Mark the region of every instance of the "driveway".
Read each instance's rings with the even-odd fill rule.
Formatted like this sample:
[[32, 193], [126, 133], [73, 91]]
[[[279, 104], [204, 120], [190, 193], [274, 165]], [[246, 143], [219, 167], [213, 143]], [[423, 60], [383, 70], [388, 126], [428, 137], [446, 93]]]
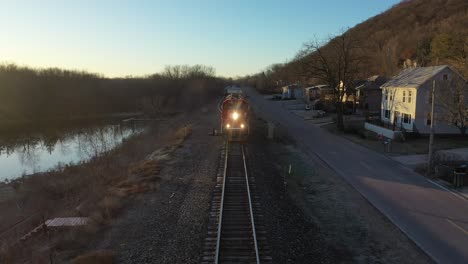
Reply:
[[248, 95], [254, 109], [260, 117], [275, 122], [288, 129], [289, 133], [309, 155], [316, 155], [325, 162], [347, 181], [406, 234], [429, 255], [436, 261], [442, 263], [468, 263], [468, 202], [463, 198], [429, 181], [398, 162], [364, 147], [355, 144], [343, 138], [331, 134], [276, 105], [264, 99], [253, 88], [245, 88], [244, 92]]

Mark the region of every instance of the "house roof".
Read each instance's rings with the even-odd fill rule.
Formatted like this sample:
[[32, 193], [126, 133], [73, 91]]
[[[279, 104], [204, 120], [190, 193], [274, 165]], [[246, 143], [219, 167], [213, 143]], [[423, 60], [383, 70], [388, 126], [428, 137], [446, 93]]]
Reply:
[[365, 82], [357, 87], [356, 88], [357, 90], [366, 89], [366, 90], [379, 89], [381, 85], [388, 81], [388, 78], [380, 75], [375, 75], [370, 77], [365, 81]]
[[322, 84], [324, 85], [316, 85], [304, 88], [307, 90], [320, 90], [325, 89], [323, 90], [329, 89], [329, 85], [328, 85]]
[[301, 89], [301, 86], [297, 84], [291, 84], [289, 85], [284, 86], [281, 88], [286, 89]]
[[389, 80], [387, 77], [380, 75], [376, 75], [369, 77], [367, 80], [367, 81], [372, 82], [379, 86], [383, 85], [383, 84]]
[[421, 67], [413, 68], [409, 68], [402, 71], [396, 76], [381, 86], [382, 88], [389, 87], [414, 87], [416, 88], [423, 84], [443, 70], [449, 67], [448, 65], [441, 65], [439, 66]]

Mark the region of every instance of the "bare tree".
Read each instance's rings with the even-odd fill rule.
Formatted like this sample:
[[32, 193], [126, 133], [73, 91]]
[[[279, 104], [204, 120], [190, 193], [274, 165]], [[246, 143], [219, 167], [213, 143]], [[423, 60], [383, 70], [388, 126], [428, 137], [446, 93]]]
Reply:
[[[386, 123], [389, 127], [391, 125], [394, 131], [397, 125], [397, 121], [400, 114], [397, 110], [402, 104], [402, 102], [398, 100], [396, 100], [397, 92], [398, 94], [398, 89], [383, 88], [382, 91], [382, 101], [383, 111], [388, 110], [389, 116], [388, 115], [389, 122], [385, 123], [384, 122], [384, 126]], [[401, 128], [401, 123], [400, 126]]]
[[450, 80], [444, 81], [440, 88], [436, 90], [436, 98], [437, 98], [435, 102], [440, 110], [441, 114], [438, 115], [437, 119], [444, 121], [457, 127], [462, 135], [466, 135], [466, 131], [468, 127], [468, 83], [461, 77], [455, 74]]
[[302, 76], [308, 79], [315, 79], [329, 85], [333, 90], [333, 101], [337, 110], [337, 128], [344, 131], [343, 114], [343, 100], [346, 94], [348, 94], [353, 87], [353, 82], [358, 76], [359, 70], [366, 57], [362, 55], [360, 43], [356, 37], [346, 32], [339, 36], [332, 39], [326, 44], [317, 40], [312, 41], [305, 44], [303, 50], [298, 54], [296, 59], [302, 63]]

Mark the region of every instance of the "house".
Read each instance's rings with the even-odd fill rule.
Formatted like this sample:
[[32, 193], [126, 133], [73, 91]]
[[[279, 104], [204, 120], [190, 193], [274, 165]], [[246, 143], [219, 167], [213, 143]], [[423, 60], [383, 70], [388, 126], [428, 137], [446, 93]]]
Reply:
[[381, 102], [382, 98], [381, 85], [388, 81], [388, 78], [379, 75], [375, 75], [367, 79], [362, 83], [356, 87], [356, 111], [359, 113], [380, 113], [381, 109]]
[[343, 93], [342, 99], [341, 99], [344, 106], [344, 111], [347, 113], [354, 113], [356, 112], [357, 104], [357, 87], [361, 86], [362, 85], [367, 81], [365, 80], [354, 80], [349, 87], [347, 87], [343, 86], [341, 82], [339, 88], [340, 93]]
[[[446, 65], [441, 66], [421, 67], [404, 69], [396, 76], [381, 86], [382, 91], [381, 108], [381, 120], [393, 130], [399, 130], [424, 134], [430, 133], [431, 122], [434, 122], [435, 133], [440, 134], [459, 134], [460, 130], [452, 124], [438, 117], [443, 117], [445, 114], [442, 108], [435, 107], [435, 113], [436, 121], [431, 117], [432, 101], [432, 91], [433, 81], [435, 81], [435, 89], [451, 89], [448, 86], [453, 78], [463, 78], [459, 74]], [[467, 95], [463, 100], [467, 101]], [[435, 102], [437, 104], [437, 96]]]
[[305, 88], [304, 89], [304, 96], [306, 99], [307, 100], [311, 102], [322, 98], [322, 95], [325, 96], [333, 93], [333, 90], [327, 85], [317, 85]]
[[304, 91], [299, 85], [295, 84], [291, 85], [283, 86], [282, 89], [282, 98], [283, 100], [288, 99], [300, 99], [304, 97]]

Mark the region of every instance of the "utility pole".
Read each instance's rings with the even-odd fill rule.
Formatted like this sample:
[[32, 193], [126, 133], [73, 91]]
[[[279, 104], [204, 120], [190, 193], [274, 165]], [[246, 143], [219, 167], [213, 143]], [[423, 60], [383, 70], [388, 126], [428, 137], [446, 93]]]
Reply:
[[432, 158], [432, 151], [434, 136], [434, 123], [435, 119], [434, 116], [435, 96], [435, 80], [433, 80], [432, 87], [432, 91], [431, 96], [432, 100], [431, 105], [431, 121], [430, 132], [429, 145], [428, 156], [427, 165], [426, 176], [429, 176], [430, 170], [431, 172]]

